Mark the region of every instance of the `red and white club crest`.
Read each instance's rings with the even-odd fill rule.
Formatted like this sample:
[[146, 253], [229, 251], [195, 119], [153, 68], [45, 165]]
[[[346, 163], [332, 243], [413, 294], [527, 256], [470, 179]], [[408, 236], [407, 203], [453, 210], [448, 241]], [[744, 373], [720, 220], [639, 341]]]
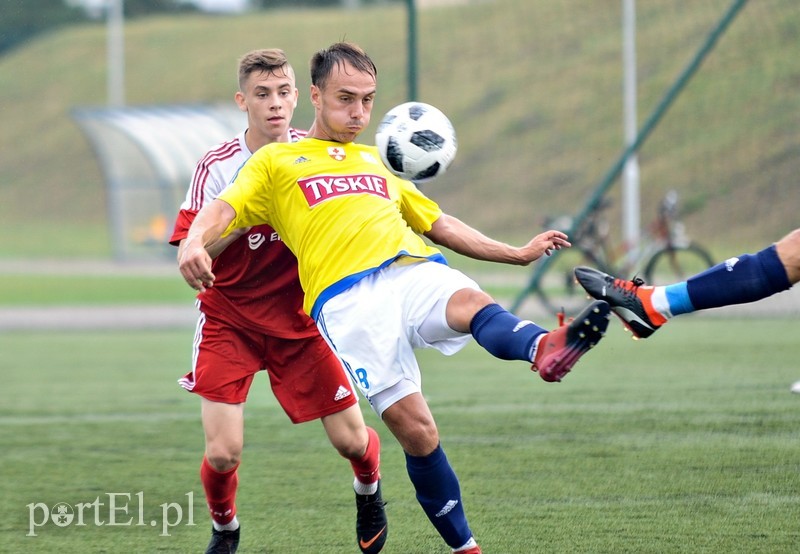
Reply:
[[346, 154], [344, 149], [340, 147], [328, 147], [328, 153], [331, 158], [337, 161], [342, 161], [346, 158]]

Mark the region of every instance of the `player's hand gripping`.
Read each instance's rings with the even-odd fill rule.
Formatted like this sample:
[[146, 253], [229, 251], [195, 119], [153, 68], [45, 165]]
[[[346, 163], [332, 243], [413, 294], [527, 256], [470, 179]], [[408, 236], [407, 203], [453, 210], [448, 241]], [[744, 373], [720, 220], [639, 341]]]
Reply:
[[187, 240], [182, 243], [178, 255], [178, 261], [180, 272], [189, 286], [201, 292], [212, 286], [214, 281], [215, 277], [211, 270], [212, 259], [204, 247], [196, 242]]

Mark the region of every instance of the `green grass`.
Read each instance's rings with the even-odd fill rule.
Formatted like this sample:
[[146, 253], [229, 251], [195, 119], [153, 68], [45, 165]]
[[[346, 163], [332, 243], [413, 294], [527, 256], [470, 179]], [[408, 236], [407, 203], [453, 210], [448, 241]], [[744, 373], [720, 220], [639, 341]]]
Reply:
[[[96, 258], [111, 259], [113, 254], [109, 230], [104, 221], [90, 221], [102, 213], [96, 212], [90, 216], [84, 215], [71, 216], [67, 210], [54, 219], [41, 215], [37, 216], [34, 221], [13, 222], [14, 216], [10, 215], [0, 223], [0, 237], [0, 268], [3, 263], [3, 258], [25, 259], [52, 258], [62, 259], [79, 258]], [[13, 206], [23, 204], [25, 200], [21, 199], [16, 201], [10, 200], [4, 208], [14, 211]], [[5, 192], [8, 193], [12, 187], [7, 187]]]
[[176, 269], [174, 277], [147, 276], [59, 275], [0, 275], [0, 306], [66, 305], [139, 304], [186, 303], [190, 304], [195, 294], [181, 278]]
[[[101, 262], [96, 266], [90, 261], [86, 263], [50, 260], [50, 268], [22, 270], [18, 273], [0, 273], [0, 307], [132, 304], [191, 304], [197, 293], [186, 285], [179, 273], [176, 265], [170, 261], [175, 270], [170, 273], [169, 264], [162, 270], [159, 265], [156, 274], [143, 274], [141, 267], [134, 267], [126, 274], [125, 264], [105, 264]], [[518, 294], [528, 274], [528, 269], [480, 262], [447, 251], [447, 256], [453, 266], [466, 272], [483, 284], [486, 291], [500, 298], [508, 298]]]
[[[606, 339], [560, 384], [544, 384], [521, 363], [496, 361], [474, 345], [452, 357], [420, 351], [426, 395], [439, 425], [444, 447], [461, 480], [465, 505], [473, 529], [487, 553], [580, 552], [714, 552], [770, 553], [795, 552], [800, 541], [800, 396], [789, 394], [788, 384], [800, 378], [795, 322], [783, 320], [735, 320], [697, 316], [681, 318], [647, 341], [631, 342], [615, 320]], [[162, 331], [0, 333], [3, 381], [0, 397], [0, 466], [4, 468], [0, 538], [5, 552], [189, 552], [203, 549], [210, 531], [197, 471], [203, 446], [197, 399], [174, 384], [190, 363], [191, 328]], [[247, 442], [243, 456], [238, 507], [243, 526], [241, 552], [320, 553], [357, 552], [353, 538], [353, 506], [349, 465], [330, 448], [318, 423], [292, 426], [277, 406], [261, 374], [254, 384], [246, 410]], [[364, 411], [383, 439], [382, 468], [391, 532], [385, 553], [448, 553], [416, 504], [399, 447], [371, 412]], [[88, 510], [86, 527], [44, 525], [28, 538], [28, 504], [91, 503], [97, 498], [107, 506], [109, 493], [130, 493], [129, 513], [117, 512], [117, 521], [138, 520], [141, 491], [144, 526], [96, 526]], [[162, 504], [181, 504], [185, 521], [161, 537]], [[188, 493], [192, 493], [194, 526], [186, 525]]]

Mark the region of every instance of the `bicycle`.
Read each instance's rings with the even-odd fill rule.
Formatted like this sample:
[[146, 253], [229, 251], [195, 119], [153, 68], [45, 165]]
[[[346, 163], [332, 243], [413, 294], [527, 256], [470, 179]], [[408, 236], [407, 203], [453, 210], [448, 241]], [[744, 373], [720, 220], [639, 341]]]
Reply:
[[[648, 283], [670, 283], [682, 281], [694, 274], [713, 265], [714, 259], [706, 248], [689, 238], [679, 216], [677, 191], [672, 190], [667, 193], [658, 205], [657, 217], [637, 250], [614, 247], [610, 236], [611, 226], [605, 214], [611, 203], [608, 199], [601, 200], [595, 209], [591, 210], [570, 237], [572, 248], [558, 251], [537, 266], [526, 289], [517, 300], [511, 310], [515, 312], [526, 295], [533, 294], [547, 311], [553, 314], [575, 315], [586, 303], [586, 292], [574, 281], [573, 268], [580, 265], [590, 266], [615, 276], [639, 275]], [[574, 223], [572, 216], [558, 216], [545, 220], [545, 228], [569, 231]]]

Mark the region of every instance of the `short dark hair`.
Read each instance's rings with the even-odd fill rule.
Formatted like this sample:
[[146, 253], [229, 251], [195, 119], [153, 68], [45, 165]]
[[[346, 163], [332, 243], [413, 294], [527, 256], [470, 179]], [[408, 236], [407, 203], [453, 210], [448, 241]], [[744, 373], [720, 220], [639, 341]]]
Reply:
[[275, 74], [279, 70], [284, 74], [288, 76], [293, 76], [293, 70], [284, 51], [276, 48], [264, 49], [254, 50], [247, 53], [239, 60], [238, 79], [240, 90], [242, 90], [246, 81], [251, 74], [256, 71]]
[[370, 74], [377, 79], [377, 69], [374, 63], [362, 48], [351, 42], [338, 42], [325, 49], [319, 51], [312, 56], [310, 64], [311, 79], [312, 85], [323, 89], [335, 66], [341, 66], [347, 62], [359, 71]]

